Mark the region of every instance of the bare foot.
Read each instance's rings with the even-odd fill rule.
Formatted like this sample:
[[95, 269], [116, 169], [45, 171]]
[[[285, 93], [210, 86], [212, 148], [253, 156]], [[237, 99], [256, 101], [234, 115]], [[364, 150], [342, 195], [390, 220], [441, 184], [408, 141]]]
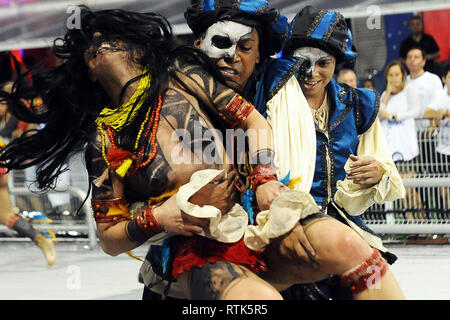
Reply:
[[39, 233], [35, 238], [34, 240], [38, 247], [42, 250], [45, 257], [47, 261], [47, 267], [50, 268], [53, 266], [56, 261], [56, 254], [54, 248], [54, 246], [52, 240], [44, 236], [43, 234]]

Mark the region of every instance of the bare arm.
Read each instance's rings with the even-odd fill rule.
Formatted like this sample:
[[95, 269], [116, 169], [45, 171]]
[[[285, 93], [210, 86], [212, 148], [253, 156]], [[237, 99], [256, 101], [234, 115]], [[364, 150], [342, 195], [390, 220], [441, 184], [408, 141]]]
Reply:
[[427, 107], [424, 112], [423, 117], [423, 118], [428, 119], [438, 119], [438, 120], [442, 119], [442, 110], [437, 111], [431, 108]]
[[[90, 144], [86, 154], [86, 158], [90, 180], [93, 185], [92, 201], [101, 203], [112, 204], [107, 210], [112, 209], [118, 210], [121, 206], [113, 205], [115, 199], [125, 199], [124, 194], [124, 187], [120, 178], [109, 170], [102, 156], [100, 138], [98, 135], [96, 143]], [[116, 220], [112, 221], [111, 216], [99, 217], [95, 216], [101, 245], [103, 250], [108, 254], [114, 256], [126, 252], [135, 248], [142, 244], [142, 240], [138, 241], [130, 239], [130, 235], [127, 228], [129, 223], [136, 223], [136, 219], [130, 220], [129, 214], [127, 210], [123, 210], [120, 214], [115, 215]], [[175, 196], [173, 196], [159, 206], [153, 208], [153, 214], [156, 220], [165, 230], [188, 236], [190, 236], [203, 230], [198, 226], [186, 221], [177, 206], [175, 200]], [[151, 235], [143, 235], [141, 239], [147, 240]]]
[[[193, 92], [198, 99], [212, 112], [219, 116], [230, 126], [234, 128], [240, 128], [244, 130], [251, 130], [253, 134], [249, 134], [249, 141], [250, 155], [254, 155], [259, 149], [273, 149], [273, 140], [271, 127], [264, 117], [256, 110], [253, 105], [227, 86], [215, 79], [209, 74], [199, 65], [178, 65], [179, 72], [178, 75], [188, 89]], [[262, 140], [257, 138], [263, 134]]]

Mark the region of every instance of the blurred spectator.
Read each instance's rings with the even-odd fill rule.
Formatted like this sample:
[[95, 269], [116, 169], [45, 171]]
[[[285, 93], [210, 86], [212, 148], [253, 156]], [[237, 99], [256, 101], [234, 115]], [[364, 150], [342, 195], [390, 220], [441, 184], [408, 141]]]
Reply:
[[416, 89], [420, 97], [421, 107], [420, 117], [422, 117], [425, 110], [429, 105], [437, 96], [442, 90], [442, 83], [438, 76], [434, 74], [424, 70], [425, 63], [426, 63], [424, 51], [418, 47], [413, 47], [407, 52], [406, 61], [406, 65], [410, 73], [407, 78], [407, 83]]
[[423, 21], [421, 16], [415, 15], [410, 18], [409, 23], [409, 27], [412, 33], [406, 38], [401, 43], [399, 55], [403, 62], [407, 59], [407, 55], [409, 50], [414, 47], [420, 47], [425, 53], [424, 57], [426, 62], [424, 69], [430, 72], [434, 72], [433, 71], [434, 60], [439, 59], [440, 55], [440, 50], [435, 40], [431, 35], [424, 33]]
[[372, 79], [366, 79], [365, 81], [364, 79], [363, 85], [362, 87], [364, 88], [371, 89], [375, 91], [377, 91], [377, 89], [375, 83]]
[[412, 47], [407, 54], [406, 65], [410, 72], [410, 74], [407, 78], [407, 84], [415, 89], [420, 99], [420, 118], [426, 118], [426, 120], [421, 120], [417, 122], [418, 135], [421, 154], [419, 163], [421, 164], [420, 171], [427, 173], [432, 173], [436, 171], [435, 162], [436, 164], [436, 140], [435, 142], [436, 134], [435, 129], [438, 123], [432, 118], [425, 115], [425, 111], [433, 100], [442, 93], [442, 83], [439, 77], [434, 74], [424, 70], [425, 60], [425, 56], [423, 50], [417, 47]]
[[444, 163], [447, 165], [443, 168], [442, 168], [445, 173], [449, 173], [448, 165], [450, 162], [450, 122], [449, 124], [450, 116], [450, 90], [448, 86], [450, 83], [450, 64], [445, 67], [444, 71], [445, 73], [444, 82], [447, 88], [446, 92], [441, 92], [433, 102], [429, 106], [425, 111], [424, 116], [429, 118], [433, 118], [440, 123], [438, 140], [438, 144], [436, 150], [439, 155], [442, 155], [446, 158], [441, 159], [440, 163]]
[[[390, 153], [400, 172], [402, 178], [413, 178], [417, 175], [413, 169], [412, 160], [419, 155], [419, 148], [416, 131], [415, 118], [419, 115], [420, 109], [420, 104], [419, 99], [413, 87], [406, 85], [407, 73], [400, 60], [389, 62], [385, 69], [384, 78], [386, 85], [386, 90], [382, 93], [379, 114], [380, 120]], [[406, 188], [406, 197], [403, 201], [406, 208], [423, 208], [419, 194], [412, 188]], [[412, 212], [407, 212], [407, 218], [412, 219]], [[417, 200], [411, 203], [412, 198]], [[419, 215], [424, 216], [423, 211]]]
[[[443, 79], [447, 91], [441, 93], [430, 105], [426, 110], [424, 116], [433, 117], [436, 121], [440, 122], [436, 148], [437, 156], [437, 164], [438, 172], [446, 174], [450, 173], [450, 91], [449, 87], [450, 83], [450, 64], [447, 64], [444, 69]], [[440, 207], [449, 208], [450, 202], [449, 189], [445, 187], [440, 187], [440, 193], [442, 202]], [[450, 218], [450, 213], [447, 213], [447, 217]]]
[[347, 68], [340, 70], [340, 71], [338, 75], [337, 80], [340, 83], [344, 83], [350, 86], [351, 87], [356, 88], [357, 86], [357, 77], [355, 72], [351, 69], [348, 69]]
[[389, 62], [385, 70], [384, 77], [386, 84], [386, 89], [382, 94], [379, 115], [389, 148], [394, 161], [409, 161], [416, 157], [419, 153], [414, 119], [419, 115], [420, 109], [420, 104], [419, 99], [413, 87], [406, 85], [406, 71], [399, 60]]

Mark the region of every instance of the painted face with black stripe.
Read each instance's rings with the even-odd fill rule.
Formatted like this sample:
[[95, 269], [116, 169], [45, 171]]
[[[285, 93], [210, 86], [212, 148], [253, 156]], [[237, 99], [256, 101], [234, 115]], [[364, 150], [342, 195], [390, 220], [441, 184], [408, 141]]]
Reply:
[[307, 60], [306, 78], [301, 80], [300, 83], [302, 90], [306, 97], [324, 94], [326, 85], [330, 82], [335, 70], [336, 60], [334, 56], [318, 48], [312, 47], [302, 47], [294, 50], [293, 56], [300, 57]]
[[215, 60], [222, 74], [225, 78], [230, 86], [237, 89], [242, 89], [246, 84], [256, 65], [259, 61], [259, 39], [258, 32], [254, 28], [232, 21], [220, 21], [210, 26], [207, 30], [204, 37], [196, 40], [195, 45], [211, 58]]
[[326, 61], [327, 59], [331, 57], [331, 55], [324, 51], [318, 48], [310, 47], [301, 47], [303, 48], [299, 48], [294, 51], [293, 56], [298, 57], [305, 58], [309, 68], [307, 69], [306, 74], [310, 77], [314, 71], [316, 67], [316, 64], [320, 64], [322, 61]]
[[232, 21], [219, 21], [210, 26], [207, 30], [205, 36], [200, 45], [200, 49], [206, 53], [210, 57], [215, 59], [226, 58], [232, 59], [236, 53], [236, 48], [240, 39], [252, 31], [251, 27]]

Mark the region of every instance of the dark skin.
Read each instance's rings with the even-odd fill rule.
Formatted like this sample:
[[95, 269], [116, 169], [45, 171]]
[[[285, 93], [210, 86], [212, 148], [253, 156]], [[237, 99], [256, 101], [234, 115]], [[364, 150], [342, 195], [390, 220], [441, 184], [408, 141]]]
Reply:
[[[200, 121], [201, 115], [196, 112], [189, 101], [175, 89], [169, 89], [163, 97], [163, 107], [161, 113], [161, 119], [157, 135], [158, 152], [156, 157], [150, 165], [140, 170], [127, 181], [126, 185], [114, 174], [110, 172], [105, 180], [99, 186], [94, 186], [93, 199], [108, 199], [122, 197], [126, 194], [137, 194], [141, 200], [160, 195], [162, 190], [170, 190], [181, 184], [186, 183], [193, 172], [206, 168], [205, 164], [187, 166], [170, 163], [170, 151], [179, 143], [170, 139], [175, 128], [183, 128], [192, 133], [195, 121]], [[109, 92], [112, 100], [117, 101], [122, 85], [134, 76], [142, 73], [142, 69], [134, 64], [130, 66], [125, 51], [104, 50], [96, 54], [88, 53], [86, 59], [91, 71], [91, 75]], [[155, 218], [166, 230], [188, 236], [202, 231], [201, 227], [205, 222], [189, 218], [178, 210], [174, 210], [175, 197], [173, 196], [154, 211]], [[105, 251], [114, 255], [135, 248], [136, 244], [124, 238], [121, 242], [116, 239], [121, 236], [127, 221], [122, 221], [118, 223], [98, 223], [100, 236]], [[91, 180], [96, 179], [104, 174], [107, 167], [101, 152], [101, 140], [98, 134], [88, 148], [87, 155]], [[228, 194], [224, 191], [236, 193], [230, 186], [236, 180], [236, 175], [231, 173], [225, 181], [216, 186], [221, 193]], [[231, 205], [222, 201], [213, 204], [225, 212]], [[125, 95], [124, 100], [128, 100], [133, 89], [129, 89]], [[147, 146], [146, 154], [151, 153], [151, 146]]]
[[[213, 140], [183, 142], [183, 151], [191, 160], [189, 164], [175, 162], [178, 157], [173, 158], [172, 152], [181, 142], [172, 138], [176, 129], [185, 129], [193, 138], [195, 126], [202, 123], [202, 130], [214, 129], [211, 119], [201, 110], [197, 98], [203, 99], [203, 107], [214, 109], [216, 105], [226, 106], [236, 92], [215, 81], [199, 67], [179, 65], [179, 73], [186, 85], [197, 94], [196, 98], [187, 93], [176, 83], [170, 82], [161, 91], [162, 102], [161, 117], [156, 136], [158, 150], [157, 155], [148, 166], [140, 169], [133, 175], [123, 180], [108, 168], [102, 156], [101, 136], [98, 131], [87, 148], [86, 157], [90, 179], [94, 183], [93, 192], [93, 199], [111, 199], [125, 197], [128, 202], [144, 201], [149, 198], [159, 196], [165, 191], [170, 191], [188, 182], [194, 172], [205, 168], [225, 169], [228, 173], [220, 175], [194, 195], [189, 201], [198, 205], [212, 205], [220, 209], [222, 214], [226, 214], [240, 197], [235, 185], [238, 181], [239, 177], [233, 166], [227, 164], [225, 151], [218, 136]], [[131, 78], [142, 73], [143, 67], [130, 63], [129, 54], [120, 49], [120, 43], [115, 43], [112, 50], [108, 46], [104, 49], [90, 48], [84, 57], [89, 67], [92, 80], [98, 81], [109, 95], [112, 101], [118, 102], [118, 97], [123, 85]], [[228, 288], [234, 276], [221, 275], [226, 281], [204, 284], [215, 288], [215, 297], [223, 299], [241, 297], [241, 292], [250, 287], [261, 294], [254, 296], [246, 296], [242, 298], [279, 299], [280, 295], [277, 291], [245, 268], [226, 262], [228, 266], [225, 270], [235, 270], [234, 274], [240, 279], [239, 285], [233, 285], [233, 291]], [[179, 210], [175, 195], [153, 206], [154, 217], [165, 230], [189, 237], [203, 231], [203, 227], [210, 225], [208, 220], [190, 217]], [[101, 244], [104, 251], [111, 255], [116, 255], [136, 248], [139, 244], [129, 240], [125, 232], [128, 221], [124, 219], [118, 222], [104, 223], [97, 223]], [[225, 159], [224, 164], [209, 164], [201, 161], [198, 165], [193, 160], [201, 156], [203, 150], [215, 143], [215, 150]], [[239, 127], [245, 130], [255, 128], [270, 128], [265, 120], [257, 111], [253, 111]], [[255, 152], [259, 148], [259, 144], [249, 141], [250, 152]], [[123, 101], [128, 101], [134, 89], [125, 90]], [[150, 144], [146, 149], [145, 156], [149, 155], [152, 151]], [[111, 146], [110, 141], [106, 137], [106, 150]]]
[[[258, 32], [253, 28], [251, 33], [243, 36], [236, 45], [236, 52], [232, 60], [226, 57], [216, 60], [216, 63], [226, 80], [228, 85], [240, 88], [244, 88], [255, 69], [257, 64], [260, 60]], [[295, 258], [314, 265], [312, 258], [316, 253], [307, 238], [301, 225], [297, 224], [295, 228], [279, 243], [282, 254], [288, 257], [297, 256]], [[272, 201], [283, 191], [287, 190], [287, 187], [277, 181], [271, 181], [259, 187], [256, 192], [257, 202], [260, 209], [265, 210], [269, 209]], [[197, 39], [193, 44], [199, 48], [202, 39]], [[235, 72], [231, 74], [227, 71], [231, 69]], [[264, 197], [263, 193], [268, 195]]]
[[[214, 128], [211, 121], [200, 109], [197, 100], [183, 91], [178, 84], [169, 83], [163, 96], [163, 103], [160, 122], [157, 133], [158, 152], [156, 157], [149, 166], [142, 169], [125, 181], [121, 181], [113, 172], [105, 173], [107, 167], [101, 153], [101, 140], [99, 134], [93, 138], [87, 153], [90, 170], [91, 181], [103, 177], [93, 189], [93, 199], [111, 199], [125, 196], [131, 202], [158, 196], [164, 191], [174, 190], [178, 186], [187, 183], [192, 173], [212, 166], [205, 163], [185, 165], [171, 161], [171, 151], [181, 143], [172, 139], [175, 129], [185, 129], [193, 137], [195, 123], [203, 123], [203, 130]], [[98, 48], [90, 48], [84, 56], [90, 70], [91, 78], [99, 82], [113, 101], [118, 102], [118, 97], [123, 86], [129, 79], [142, 73], [143, 68], [130, 60], [130, 54], [122, 49], [119, 42]], [[234, 91], [214, 81], [199, 67], [180, 66], [180, 74], [198, 96], [204, 99], [205, 105], [211, 109], [215, 105], [226, 105], [223, 101], [228, 101], [235, 95]], [[166, 230], [188, 236], [201, 232], [206, 221], [194, 219], [180, 212], [175, 203], [174, 195], [154, 209], [154, 217]], [[199, 204], [207, 203], [216, 207], [225, 213], [231, 208], [237, 196], [237, 190], [231, 187], [238, 178], [229, 165], [212, 164], [213, 169], [227, 169], [230, 173], [222, 183], [208, 185], [191, 199]], [[108, 253], [114, 255], [133, 249], [138, 245], [123, 237], [126, 221], [117, 223], [99, 223], [98, 227], [104, 250]], [[255, 124], [266, 123], [264, 118], [257, 112], [252, 112], [242, 127], [246, 129]], [[193, 150], [192, 159], [201, 155], [202, 149], [213, 141], [201, 141], [199, 150]], [[123, 101], [128, 100], [134, 90], [130, 88], [125, 93]], [[223, 152], [222, 157], [227, 159], [222, 146], [216, 144], [216, 150]], [[197, 146], [194, 140], [191, 145], [185, 145], [184, 149], [192, 150], [192, 145]], [[147, 146], [146, 155], [151, 153], [151, 146]], [[211, 198], [211, 194], [221, 195], [216, 198]], [[108, 140], [105, 148], [109, 147]]]
[[[417, 43], [419, 43], [423, 36], [423, 30], [424, 32], [423, 23], [421, 19], [412, 19], [409, 24], [409, 27], [411, 31], [412, 37]], [[440, 57], [440, 51], [437, 51], [437, 52], [425, 55], [425, 59], [428, 60], [432, 60], [439, 59]]]
[[[341, 274], [359, 264], [370, 255], [371, 249], [355, 232], [345, 225], [332, 218], [315, 219], [311, 224], [306, 223], [304, 228], [299, 222], [289, 233], [274, 240], [265, 248], [264, 257], [270, 271], [260, 273], [261, 277], [279, 290], [283, 290], [295, 283], [304, 283], [323, 279], [330, 274]], [[238, 67], [234, 67], [234, 62], [241, 63], [243, 58], [248, 51], [242, 49], [238, 43], [234, 61], [227, 59], [220, 59], [216, 64], [225, 70], [234, 69], [233, 77], [230, 76], [228, 80], [236, 83], [235, 79], [239, 78], [241, 87], [245, 85], [249, 78], [241, 77]], [[352, 178], [362, 184], [371, 182], [364, 176], [366, 172], [361, 172], [361, 168], [371, 167], [371, 159], [353, 158], [355, 162], [351, 172]], [[223, 272], [223, 268], [218, 265], [208, 270], [207, 276], [203, 277], [210, 287], [214, 290], [213, 274]], [[354, 298], [366, 298], [373, 299], [376, 295], [371, 296], [366, 291]], [[231, 276], [233, 272], [238, 273], [239, 269], [233, 269], [233, 271], [228, 271], [227, 275]], [[285, 188], [279, 188], [274, 195], [280, 194]], [[255, 45], [253, 52], [255, 59], [257, 50]], [[266, 186], [271, 187], [269, 182], [260, 187]], [[394, 291], [386, 285], [387, 291]], [[239, 286], [238, 281], [232, 288]], [[252, 42], [246, 42], [250, 47]]]

